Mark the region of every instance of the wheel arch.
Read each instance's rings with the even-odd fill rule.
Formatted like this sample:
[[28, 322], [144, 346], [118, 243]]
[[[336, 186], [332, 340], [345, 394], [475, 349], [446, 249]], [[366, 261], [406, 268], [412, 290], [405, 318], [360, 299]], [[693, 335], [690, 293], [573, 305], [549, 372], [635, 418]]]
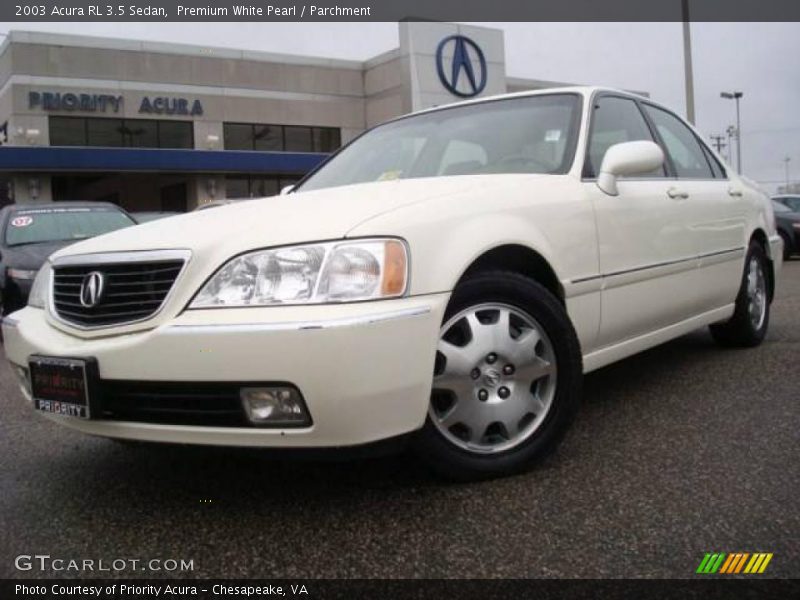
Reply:
[[768, 237], [765, 231], [760, 228], [756, 228], [752, 233], [749, 240], [748, 246], [754, 242], [759, 244], [767, 257], [768, 267], [767, 277], [768, 283], [768, 295], [770, 302], [773, 300], [775, 288], [775, 274], [774, 261], [771, 255], [771, 250]]
[[486, 250], [472, 260], [460, 276], [456, 285], [478, 273], [493, 270], [499, 270], [513, 272], [533, 279], [550, 291], [564, 306], [565, 302], [565, 292], [552, 266], [543, 255], [528, 246], [516, 243], [507, 243]]

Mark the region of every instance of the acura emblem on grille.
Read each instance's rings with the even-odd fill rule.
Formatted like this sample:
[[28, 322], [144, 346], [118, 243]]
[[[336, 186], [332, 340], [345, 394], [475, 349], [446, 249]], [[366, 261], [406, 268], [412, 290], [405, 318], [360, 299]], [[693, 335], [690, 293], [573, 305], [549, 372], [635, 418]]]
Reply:
[[95, 307], [101, 300], [105, 285], [105, 276], [100, 272], [96, 271], [92, 271], [85, 276], [82, 282], [80, 292], [80, 301], [83, 306], [89, 308]]

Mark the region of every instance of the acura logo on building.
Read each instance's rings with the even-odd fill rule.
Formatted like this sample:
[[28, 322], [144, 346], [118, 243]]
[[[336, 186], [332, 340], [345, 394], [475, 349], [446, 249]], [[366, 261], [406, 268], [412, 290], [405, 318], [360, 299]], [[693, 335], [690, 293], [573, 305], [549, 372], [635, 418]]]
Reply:
[[87, 308], [93, 308], [98, 304], [102, 297], [105, 285], [105, 279], [104, 274], [94, 271], [87, 274], [82, 281], [80, 292], [80, 301], [83, 306]]
[[[437, 70], [440, 81], [451, 93], [461, 97], [472, 97], [478, 95], [484, 90], [487, 80], [487, 66], [483, 52], [473, 40], [461, 35], [453, 35], [444, 39], [439, 43], [436, 53]], [[448, 70], [445, 64], [445, 52], [452, 47], [452, 62]], [[463, 80], [461, 79], [462, 71], [464, 76]], [[461, 80], [462, 86], [458, 86]]]

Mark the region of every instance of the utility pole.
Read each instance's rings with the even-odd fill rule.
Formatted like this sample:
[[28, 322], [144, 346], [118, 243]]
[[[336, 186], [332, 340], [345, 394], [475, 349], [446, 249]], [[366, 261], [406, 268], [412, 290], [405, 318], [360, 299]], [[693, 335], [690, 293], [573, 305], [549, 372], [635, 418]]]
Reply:
[[722, 149], [727, 145], [722, 141], [726, 137], [723, 135], [711, 135], [710, 138], [713, 142], [712, 145], [714, 145], [718, 153], [722, 155]]
[[683, 39], [684, 53], [685, 86], [687, 119], [693, 126], [695, 123], [694, 91], [693, 88], [693, 74], [691, 44], [689, 13], [689, 0], [682, 0]]

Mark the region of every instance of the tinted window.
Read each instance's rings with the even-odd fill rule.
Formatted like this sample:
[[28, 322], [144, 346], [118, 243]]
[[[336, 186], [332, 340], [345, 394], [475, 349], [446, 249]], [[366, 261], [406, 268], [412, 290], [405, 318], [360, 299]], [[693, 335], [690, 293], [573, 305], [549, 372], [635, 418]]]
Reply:
[[242, 177], [228, 176], [226, 178], [226, 198], [245, 198], [249, 197], [249, 179], [245, 176]]
[[159, 147], [164, 148], [177, 148], [190, 149], [194, 147], [193, 132], [193, 123], [180, 121], [159, 121]]
[[139, 119], [86, 118], [77, 117], [49, 117], [50, 145], [56, 146], [132, 147], [141, 148], [194, 148], [193, 123], [185, 121], [162, 121]]
[[340, 135], [340, 130], [335, 128], [324, 128], [316, 127], [312, 129], [313, 141], [313, 152], [332, 152], [339, 148], [341, 144]]
[[252, 125], [248, 124], [224, 123], [224, 148], [230, 150], [253, 150], [253, 136]]
[[64, 209], [42, 209], [20, 210], [11, 213], [7, 222], [5, 236], [6, 244], [10, 246], [23, 244], [52, 241], [67, 241], [85, 239], [135, 224], [128, 216], [119, 210], [109, 209], [66, 208]]
[[279, 194], [280, 190], [287, 185], [295, 183], [299, 178], [290, 175], [284, 177], [256, 175], [226, 176], [226, 198], [248, 198], [274, 196]]
[[118, 147], [123, 145], [122, 126], [122, 120], [114, 119], [87, 119], [87, 146], [110, 147]]
[[[642, 114], [634, 101], [629, 99], [610, 96], [597, 98], [594, 105], [591, 130], [587, 160], [584, 170], [584, 177], [595, 177], [599, 170], [606, 152], [612, 145], [625, 142], [642, 140], [653, 141], [652, 135]], [[663, 167], [655, 171], [638, 175], [638, 177], [662, 177], [666, 175]]]
[[306, 127], [284, 126], [285, 151], [308, 152], [312, 151], [312, 141], [311, 128]]
[[262, 197], [278, 195], [279, 191], [278, 186], [278, 179], [267, 177], [265, 178], [255, 178], [251, 179], [250, 195], [253, 197]]
[[283, 148], [283, 142], [282, 127], [275, 125], [253, 125], [253, 144], [250, 149], [262, 151], [281, 151]]
[[[405, 118], [374, 128], [349, 145], [302, 184], [304, 190], [323, 188], [383, 180], [417, 178], [445, 175], [471, 175], [505, 173], [565, 173], [572, 163], [580, 110], [580, 98], [573, 94], [551, 94], [474, 104], [434, 111]], [[458, 141], [462, 150], [451, 150]], [[468, 155], [464, 152], [467, 147], [473, 148]]]
[[645, 105], [645, 109], [655, 125], [657, 131], [674, 166], [678, 177], [689, 178], [713, 178], [713, 173], [699, 142], [691, 130], [672, 114], [650, 105]]
[[225, 149], [240, 150], [311, 152], [329, 153], [339, 148], [341, 136], [339, 128], [295, 126], [287, 126], [268, 124], [223, 123]]
[[50, 146], [86, 146], [86, 120], [82, 118], [66, 117], [49, 117]]
[[159, 146], [158, 137], [158, 122], [154, 120], [133, 119], [124, 121], [122, 129], [124, 145], [129, 147], [148, 148], [155, 148]]

